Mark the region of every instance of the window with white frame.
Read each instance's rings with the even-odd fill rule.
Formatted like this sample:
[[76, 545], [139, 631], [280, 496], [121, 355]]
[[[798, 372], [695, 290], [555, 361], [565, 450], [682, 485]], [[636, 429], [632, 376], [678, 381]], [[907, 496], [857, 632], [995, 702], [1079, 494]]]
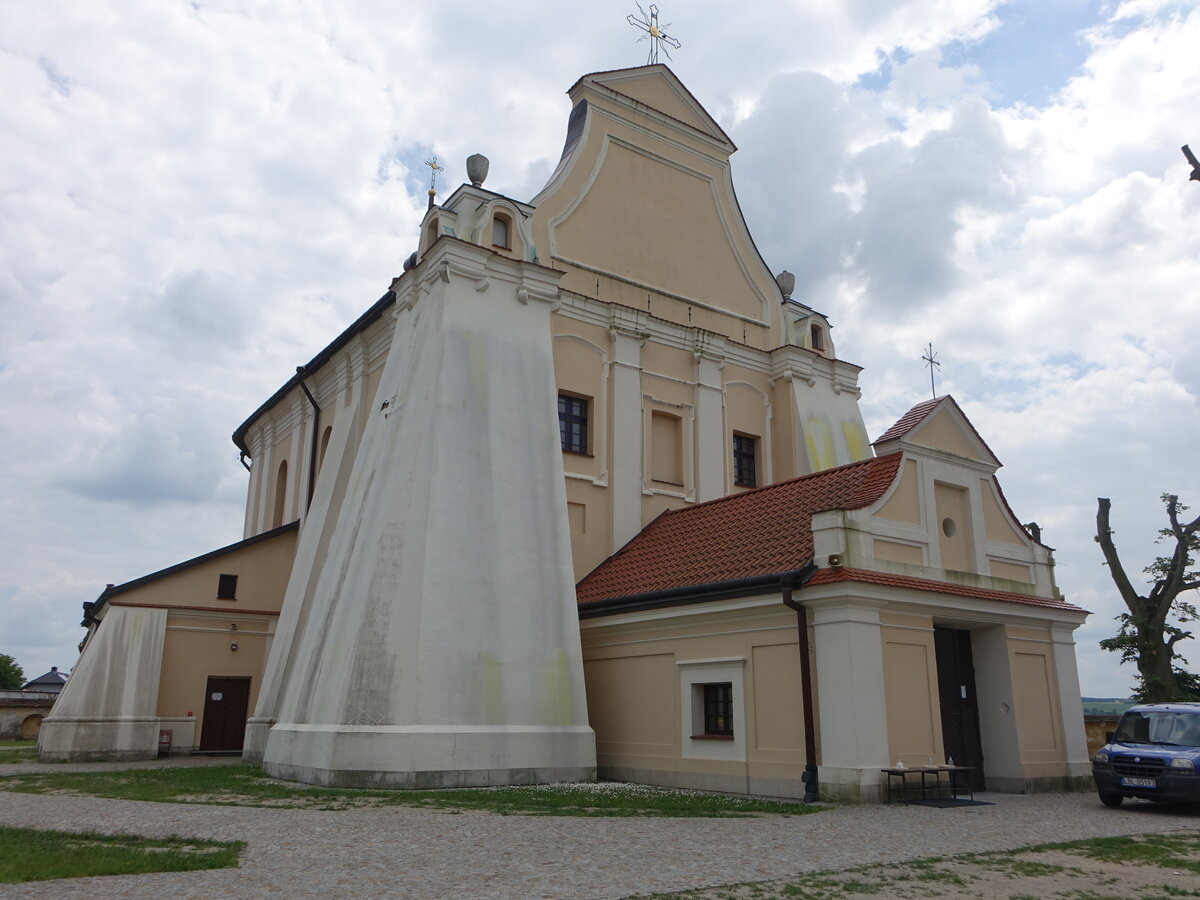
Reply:
[[680, 677], [682, 720], [680, 724], [681, 751], [684, 758], [743, 760], [746, 754], [746, 702], [744, 698], [744, 657], [675, 661]]

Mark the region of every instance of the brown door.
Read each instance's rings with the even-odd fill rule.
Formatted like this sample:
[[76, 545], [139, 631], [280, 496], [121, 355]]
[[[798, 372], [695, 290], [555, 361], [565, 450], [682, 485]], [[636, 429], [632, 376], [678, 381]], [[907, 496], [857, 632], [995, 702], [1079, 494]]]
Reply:
[[241, 751], [243, 747], [250, 689], [250, 678], [208, 677], [202, 731], [199, 749], [203, 751]]
[[944, 748], [947, 758], [953, 758], [955, 764], [974, 767], [969, 781], [973, 790], [984, 790], [984, 762], [979, 727], [979, 719], [971, 645], [970, 631], [935, 627], [935, 646]]

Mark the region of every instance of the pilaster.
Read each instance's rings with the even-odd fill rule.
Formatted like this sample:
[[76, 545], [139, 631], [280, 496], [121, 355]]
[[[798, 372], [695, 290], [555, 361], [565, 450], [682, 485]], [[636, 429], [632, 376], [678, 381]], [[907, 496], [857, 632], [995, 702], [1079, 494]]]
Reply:
[[610, 485], [612, 504], [612, 545], [614, 552], [635, 536], [642, 528], [643, 446], [641, 383], [641, 350], [646, 338], [637, 327], [636, 320], [631, 321], [617, 315], [621, 310], [616, 307], [610, 327], [612, 342], [612, 361], [610, 365], [610, 382], [612, 415]]
[[254, 458], [254, 466], [260, 467], [258, 479], [258, 493], [256, 523], [253, 534], [257, 534], [268, 530], [268, 522], [271, 514], [270, 507], [271, 491], [275, 478], [275, 463], [274, 454], [275, 438], [273, 425], [269, 419], [260, 435], [259, 444], [260, 449]]
[[307, 399], [297, 386], [292, 392], [292, 418], [294, 422], [289, 447], [288, 481], [287, 496], [284, 505], [283, 524], [293, 521], [301, 516], [304, 504], [304, 498], [307, 475], [307, 461], [304, 449], [307, 443], [306, 434], [311, 413]]
[[1051, 626], [1051, 636], [1055, 669], [1055, 680], [1058, 690], [1058, 704], [1061, 711], [1068, 777], [1086, 776], [1092, 774], [1086, 739], [1075, 650], [1074, 632], [1075, 626], [1056, 623]]
[[718, 348], [698, 345], [695, 351], [696, 371], [695, 443], [696, 457], [695, 498], [701, 502], [723, 496], [727, 493], [726, 439], [724, 417], [724, 395], [722, 379], [723, 357]]
[[820, 790], [822, 800], [879, 801], [881, 769], [889, 764], [887, 722], [880, 614], [885, 603], [852, 596], [806, 601], [813, 615], [821, 741]]

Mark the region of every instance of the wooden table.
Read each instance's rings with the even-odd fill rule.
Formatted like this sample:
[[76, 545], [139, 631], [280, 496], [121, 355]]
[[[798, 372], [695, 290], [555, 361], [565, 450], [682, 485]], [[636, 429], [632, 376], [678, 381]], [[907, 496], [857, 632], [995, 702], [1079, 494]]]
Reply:
[[[939, 766], [897, 767], [884, 768], [880, 771], [888, 776], [889, 795], [894, 796], [892, 792], [893, 778], [900, 778], [899, 795], [905, 804], [909, 804], [909, 797], [919, 789], [921, 800], [929, 799], [929, 792], [933, 790], [935, 798], [943, 788], [948, 788], [951, 798], [957, 799], [961, 792], [973, 800], [973, 791], [970, 780], [970, 773], [974, 771], [974, 767], [944, 765]], [[919, 785], [914, 781], [909, 783], [908, 775], [920, 775]], [[944, 781], [940, 778], [942, 773], [948, 774], [948, 780]], [[932, 782], [928, 777], [933, 775]]]

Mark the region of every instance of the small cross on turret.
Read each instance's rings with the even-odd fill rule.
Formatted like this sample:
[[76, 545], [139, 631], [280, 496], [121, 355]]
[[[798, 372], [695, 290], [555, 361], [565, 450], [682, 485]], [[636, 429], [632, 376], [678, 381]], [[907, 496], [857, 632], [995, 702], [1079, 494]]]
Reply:
[[426, 160], [424, 164], [431, 168], [431, 186], [428, 192], [428, 208], [434, 207], [434, 200], [436, 193], [436, 176], [439, 171], [444, 171], [444, 167], [439, 164], [436, 155]]

